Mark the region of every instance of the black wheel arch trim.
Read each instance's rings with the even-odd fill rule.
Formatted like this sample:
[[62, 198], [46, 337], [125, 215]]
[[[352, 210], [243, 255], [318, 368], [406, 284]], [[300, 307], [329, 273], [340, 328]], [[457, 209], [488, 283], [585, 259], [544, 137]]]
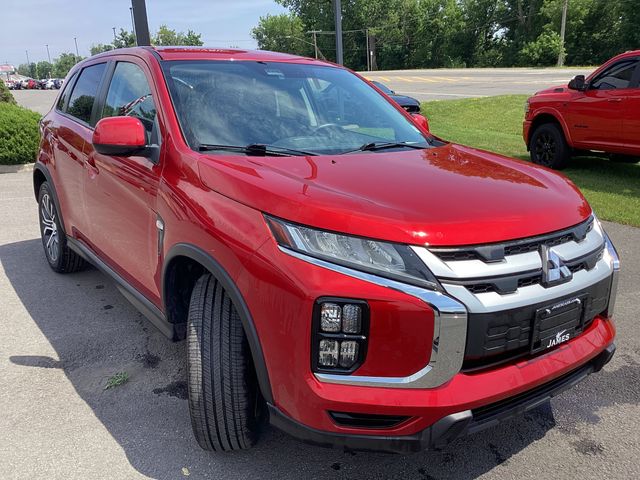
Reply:
[[37, 162], [34, 166], [33, 175], [33, 184], [35, 197], [37, 203], [39, 199], [39, 191], [36, 191], [36, 187], [35, 178], [36, 172], [42, 173], [48, 185], [53, 198], [62, 229], [64, 234], [65, 225], [63, 213], [60, 207], [60, 204], [55, 186], [50, 173], [46, 167], [46, 166], [41, 163]]
[[162, 283], [163, 301], [166, 309], [166, 304], [168, 283], [166, 277], [167, 269], [174, 258], [180, 256], [189, 258], [199, 263], [204, 267], [220, 282], [235, 306], [241, 320], [249, 344], [260, 389], [263, 397], [269, 403], [273, 404], [273, 397], [268, 372], [261, 345], [253, 319], [246, 303], [240, 291], [231, 277], [218, 261], [205, 251], [194, 245], [186, 243], [179, 243], [172, 246], [165, 257], [162, 272]]

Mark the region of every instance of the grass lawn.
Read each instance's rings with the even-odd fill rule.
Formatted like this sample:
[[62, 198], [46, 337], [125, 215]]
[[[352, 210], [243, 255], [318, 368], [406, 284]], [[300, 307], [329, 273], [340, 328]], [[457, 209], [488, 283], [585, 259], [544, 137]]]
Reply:
[[[522, 124], [526, 94], [455, 100], [433, 101], [422, 103], [422, 110], [429, 120], [431, 131], [442, 138], [458, 143], [488, 150], [521, 159], [529, 160], [529, 156], [522, 138]], [[612, 162], [605, 158], [589, 157], [576, 157], [562, 173], [567, 176], [581, 189], [599, 218], [640, 227], [640, 164], [623, 164]]]

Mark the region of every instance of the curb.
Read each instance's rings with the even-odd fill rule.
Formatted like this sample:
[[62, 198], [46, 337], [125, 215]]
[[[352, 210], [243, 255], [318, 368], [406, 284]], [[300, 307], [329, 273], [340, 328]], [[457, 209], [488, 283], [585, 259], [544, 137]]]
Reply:
[[17, 165], [0, 165], [0, 174], [9, 173], [16, 173], [32, 171], [33, 170], [34, 162], [29, 164]]

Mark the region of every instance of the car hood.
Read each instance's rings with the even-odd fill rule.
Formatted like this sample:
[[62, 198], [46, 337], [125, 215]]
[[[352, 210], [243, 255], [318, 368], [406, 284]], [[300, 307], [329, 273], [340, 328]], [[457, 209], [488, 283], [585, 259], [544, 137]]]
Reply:
[[535, 95], [548, 94], [559, 93], [563, 93], [569, 91], [567, 85], [557, 85], [559, 86], [550, 87], [539, 91], [535, 93]]
[[416, 99], [412, 97], [401, 95], [394, 94], [388, 96], [391, 98], [399, 104], [404, 105], [420, 105], [420, 102]]
[[590, 207], [575, 186], [566, 178], [548, 169], [468, 147], [447, 144], [440, 147], [422, 150], [373, 152], [343, 155], [302, 157], [251, 157], [232, 155], [201, 155], [199, 165], [201, 180], [208, 188], [271, 215], [318, 228], [404, 243], [449, 246], [496, 242], [542, 234], [572, 226], [586, 219], [591, 213]]

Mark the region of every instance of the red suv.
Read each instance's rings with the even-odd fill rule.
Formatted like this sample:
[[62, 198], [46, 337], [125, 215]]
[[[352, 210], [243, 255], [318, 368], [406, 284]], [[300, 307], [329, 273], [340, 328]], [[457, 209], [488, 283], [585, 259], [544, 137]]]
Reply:
[[53, 109], [41, 121], [42, 144], [33, 177], [46, 259], [55, 272], [74, 272], [91, 262], [115, 280], [121, 290], [168, 338], [187, 341], [189, 404], [194, 433], [202, 448], [221, 451], [251, 447], [265, 421], [311, 443], [360, 449], [407, 452], [443, 445], [460, 435], [477, 431], [531, 408], [601, 368], [613, 356], [615, 328], [612, 319], [619, 265], [614, 248], [582, 195], [570, 181], [538, 166], [442, 141], [426, 132], [424, 119], [412, 116], [360, 76], [333, 64], [283, 54], [234, 50], [143, 47], [106, 52], [75, 65]]
[[640, 50], [627, 52], [614, 57], [586, 78], [579, 74], [565, 86], [554, 87], [538, 92], [527, 100], [523, 128], [523, 137], [534, 163], [557, 169], [564, 168], [572, 155], [610, 153], [611, 159], [622, 162], [637, 163], [640, 159]]

